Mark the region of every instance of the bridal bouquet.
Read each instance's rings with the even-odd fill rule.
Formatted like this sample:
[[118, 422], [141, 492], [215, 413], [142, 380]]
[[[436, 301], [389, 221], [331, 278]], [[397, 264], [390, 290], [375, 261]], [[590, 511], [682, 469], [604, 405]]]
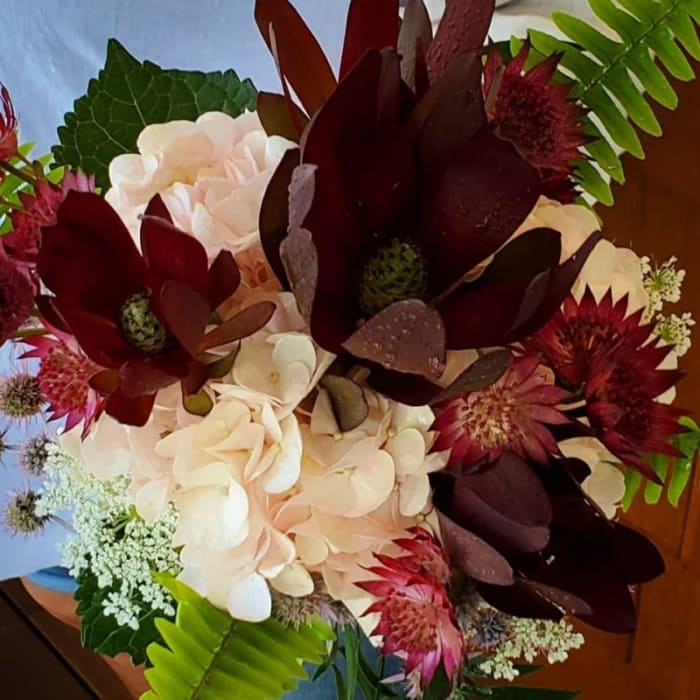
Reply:
[[148, 699], [280, 698], [302, 678], [334, 679], [339, 698], [574, 698], [572, 691], [535, 691], [508, 684], [540, 663], [558, 663], [584, 642], [574, 619], [616, 634], [635, 628], [634, 586], [663, 574], [664, 561], [652, 542], [620, 521], [620, 513], [647, 479], [646, 492], [664, 486], [675, 504], [688, 480], [700, 431], [673, 403], [679, 357], [689, 349], [692, 317], [667, 312], [665, 304], [678, 302], [684, 273], [672, 260], [655, 262], [604, 238], [592, 206], [611, 202], [610, 180], [623, 180], [620, 150], [642, 155], [636, 128], [659, 131], [648, 98], [673, 107], [676, 95], [658, 65], [687, 80], [693, 72], [681, 48], [700, 58], [695, 0], [595, 1], [591, 6], [612, 31], [605, 35], [571, 16], [555, 15], [563, 40], [533, 31], [527, 40], [485, 46], [494, 0], [450, 0], [435, 36], [422, 0], [410, 0], [400, 21], [397, 0], [352, 0], [337, 72], [288, 0], [257, 0], [254, 15], [280, 72], [281, 94], [261, 93], [234, 73], [183, 72], [136, 61], [116, 40], [109, 43], [106, 66], [61, 125], [53, 158], [33, 159], [18, 141], [18, 124], [9, 93], [3, 88], [0, 118], [0, 336], [19, 348], [16, 371], [0, 384], [0, 409], [11, 419], [49, 421], [19, 449], [19, 463], [43, 485], [13, 495], [3, 511], [6, 525], [27, 534], [60, 517], [72, 523], [62, 558], [74, 576], [83, 643], [106, 655], [125, 651], [147, 667]]

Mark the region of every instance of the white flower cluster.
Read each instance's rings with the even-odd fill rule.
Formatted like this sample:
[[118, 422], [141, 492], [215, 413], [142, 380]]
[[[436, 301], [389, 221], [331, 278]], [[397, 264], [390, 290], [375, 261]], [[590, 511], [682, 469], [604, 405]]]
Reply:
[[152, 571], [165, 572], [177, 575], [180, 571], [179, 557], [171, 544], [177, 524], [177, 514], [171, 506], [151, 524], [138, 517], [128, 494], [129, 478], [124, 475], [108, 481], [103, 481], [88, 473], [79, 461], [72, 458], [55, 445], [49, 445], [45, 470], [46, 480], [41, 489], [37, 513], [54, 516], [70, 507], [74, 508], [72, 521], [75, 534], [62, 547], [63, 563], [76, 576], [87, 568], [96, 576], [99, 588], [114, 588], [104, 600], [104, 613], [115, 617], [118, 623], [138, 630], [140, 617], [151, 610], [161, 610], [168, 616], [175, 613], [170, 595], [152, 577]]
[[555, 622], [544, 620], [510, 618], [510, 632], [507, 638], [501, 642], [494, 648], [491, 656], [479, 665], [480, 670], [496, 680], [512, 681], [520, 674], [514, 663], [522, 659], [531, 664], [538, 657], [543, 656], [549, 664], [566, 661], [569, 650], [581, 648], [585, 638], [566, 621]]
[[677, 256], [673, 256], [659, 266], [652, 266], [650, 259], [646, 257], [641, 258], [641, 264], [644, 277], [644, 285], [648, 295], [649, 301], [645, 315], [645, 321], [657, 321], [653, 333], [665, 343], [674, 346], [675, 353], [679, 357], [685, 355], [691, 346], [691, 328], [695, 325], [695, 321], [689, 311], [679, 315], [672, 313], [667, 315], [663, 313], [663, 307], [665, 303], [677, 303], [681, 298], [682, 285], [686, 275], [686, 270], [676, 270]]
[[652, 316], [662, 310], [664, 303], [676, 303], [680, 300], [682, 285], [686, 275], [686, 270], [676, 270], [677, 257], [673, 256], [659, 266], [652, 266], [650, 259], [645, 256], [640, 260], [644, 277], [644, 285], [649, 297], [648, 314]]

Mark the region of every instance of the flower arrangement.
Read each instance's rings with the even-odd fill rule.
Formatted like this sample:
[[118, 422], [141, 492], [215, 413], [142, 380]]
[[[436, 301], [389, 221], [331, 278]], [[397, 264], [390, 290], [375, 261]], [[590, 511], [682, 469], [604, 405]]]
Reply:
[[[0, 410], [13, 420], [46, 416], [46, 431], [20, 447], [19, 464], [44, 484], [10, 498], [4, 523], [26, 535], [55, 518], [72, 517], [72, 532], [63, 548], [64, 562], [75, 576], [83, 642], [105, 655], [126, 651], [147, 667], [148, 699], [181, 700], [192, 697], [279, 698], [316, 666], [314, 679], [335, 678], [339, 697], [520, 698], [513, 681], [534, 662], [559, 663], [584, 643], [574, 619], [614, 634], [636, 626], [632, 587], [663, 574], [664, 562], [653, 542], [617, 517], [646, 479], [653, 488], [667, 478], [672, 503], [684, 489], [700, 439], [698, 427], [673, 404], [679, 357], [690, 347], [691, 315], [666, 313], [663, 305], [679, 301], [684, 272], [671, 260], [657, 264], [604, 238], [591, 205], [608, 200], [608, 178], [620, 179], [622, 168], [609, 140], [635, 153], [637, 114], [653, 115], [644, 97], [616, 88], [613, 72], [597, 69], [618, 56], [647, 51], [643, 85], [653, 99], [666, 95], [654, 77], [657, 59], [684, 70], [676, 40], [696, 56], [696, 5], [658, 0], [651, 31], [626, 3], [595, 3], [601, 18], [619, 31], [619, 43], [562, 14], [555, 20], [576, 45], [533, 32], [527, 40], [484, 48], [494, 2], [451, 0], [434, 37], [422, 0], [410, 0], [399, 24], [397, 0], [352, 0], [338, 74], [288, 0], [257, 0], [254, 16], [279, 69], [283, 94], [260, 93], [233, 73], [188, 73], [140, 63], [112, 40], [105, 68], [61, 128], [53, 159], [31, 160], [18, 139], [18, 122], [5, 87], [0, 114], [0, 335], [34, 361], [0, 383]], [[125, 101], [119, 87], [132, 80], [145, 87]], [[584, 88], [573, 81], [584, 65], [591, 67]], [[659, 26], [669, 34], [662, 43], [652, 41]], [[571, 698], [576, 693], [551, 691], [545, 697]], [[619, 96], [620, 112], [604, 90]]]

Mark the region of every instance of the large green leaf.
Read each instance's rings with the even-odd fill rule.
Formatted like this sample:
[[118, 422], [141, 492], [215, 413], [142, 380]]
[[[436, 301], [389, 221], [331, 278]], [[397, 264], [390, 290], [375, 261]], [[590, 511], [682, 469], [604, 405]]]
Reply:
[[65, 115], [65, 125], [58, 128], [60, 144], [54, 147], [53, 152], [57, 163], [80, 168], [89, 173], [94, 173], [99, 186], [108, 187], [108, 166], [112, 159], [119, 154], [135, 152], [138, 135], [146, 125], [180, 119], [193, 120], [205, 112], [221, 111], [236, 117], [246, 109], [254, 109], [256, 92], [250, 80], [241, 81], [233, 70], [206, 73], [197, 71], [165, 70], [150, 62], [139, 63], [118, 41], [111, 39], [108, 44], [106, 65], [97, 78], [90, 81], [86, 95], [75, 101], [74, 111]]
[[77, 578], [78, 586], [74, 596], [78, 604], [77, 613], [80, 618], [81, 641], [84, 646], [94, 650], [103, 655], [112, 657], [121, 652], [129, 653], [135, 665], [146, 663], [146, 650], [150, 643], [162, 640], [155, 624], [156, 617], [163, 612], [151, 610], [144, 604], [145, 613], [138, 620], [139, 628], [134, 631], [131, 627], [119, 625], [113, 616], [105, 614], [103, 604], [108, 595], [119, 587], [100, 588], [96, 577], [89, 569], [85, 569]]
[[[700, 57], [700, 40], [696, 23], [700, 17], [700, 2], [696, 0], [588, 0], [592, 10], [611, 31], [611, 38], [576, 17], [562, 13], [554, 13], [553, 19], [566, 41], [535, 30], [529, 32], [536, 58], [542, 59], [554, 53], [562, 54], [558, 79], [572, 83], [572, 94], [592, 115], [586, 130], [596, 137], [586, 148], [588, 154], [613, 180], [624, 182], [622, 169], [613, 148], [619, 148], [641, 158], [644, 154], [637, 129], [656, 136], [661, 135], [661, 128], [650, 104], [652, 100], [671, 110], [677, 106], [678, 98], [663, 69], [679, 80], [691, 80], [694, 76], [693, 68], [684, 54], [684, 50], [696, 59]], [[597, 170], [582, 159], [577, 165], [576, 179], [584, 190], [601, 203], [608, 205], [613, 203], [612, 192]]]
[[151, 688], [140, 700], [220, 700], [224, 698], [244, 698], [248, 700], [276, 700], [307, 676], [302, 662], [321, 664], [326, 656], [326, 643], [334, 638], [333, 630], [319, 619], [296, 630], [284, 626], [272, 618], [260, 623], [251, 623], [235, 620], [182, 583], [169, 576], [159, 574], [156, 579], [169, 589], [178, 604], [176, 621], [157, 619], [156, 626], [168, 646], [153, 643], [148, 649], [148, 656], [154, 667], [145, 672]]

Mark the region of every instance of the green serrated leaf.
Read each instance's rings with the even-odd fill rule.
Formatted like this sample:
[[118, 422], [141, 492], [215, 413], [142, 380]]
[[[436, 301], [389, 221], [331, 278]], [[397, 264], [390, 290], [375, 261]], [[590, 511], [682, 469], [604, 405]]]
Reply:
[[254, 109], [256, 92], [250, 80], [241, 81], [233, 70], [207, 73], [196, 71], [165, 70], [150, 62], [139, 63], [118, 41], [111, 39], [108, 44], [106, 64], [96, 79], [91, 80], [86, 95], [74, 102], [74, 111], [65, 115], [65, 125], [58, 128], [59, 144], [52, 149], [56, 162], [94, 174], [99, 187], [108, 187], [108, 165], [119, 154], [135, 152], [138, 134], [148, 125], [179, 119], [192, 120], [208, 111], [220, 111], [237, 117], [245, 108]]
[[689, 482], [692, 472], [693, 458], [685, 457], [675, 460], [673, 474], [670, 480], [667, 491], [667, 497], [669, 502], [672, 506], [677, 508], [681, 497], [685, 489]]
[[626, 468], [625, 475], [625, 493], [621, 501], [621, 506], [624, 512], [628, 511], [641, 486], [643, 479], [641, 474], [636, 469]]
[[663, 489], [663, 483], [668, 473], [669, 465], [669, 457], [665, 455], [655, 454], [650, 456], [649, 462], [653, 470], [661, 480], [662, 484], [657, 484], [650, 481], [647, 482], [644, 493], [644, 499], [647, 504], [654, 505], [659, 502]]
[[583, 160], [576, 162], [576, 180], [580, 184], [584, 191], [589, 193], [598, 201], [606, 205], [611, 205], [613, 202], [613, 195], [609, 183], [603, 178], [599, 172], [589, 161]]
[[151, 610], [144, 604], [145, 613], [138, 619], [138, 629], [134, 631], [131, 627], [119, 625], [114, 616], [104, 614], [104, 603], [110, 593], [118, 590], [118, 584], [107, 588], [100, 588], [96, 576], [88, 569], [84, 569], [77, 578], [78, 586], [74, 594], [77, 605], [77, 613], [80, 618], [81, 641], [85, 647], [93, 649], [103, 655], [112, 657], [122, 652], [128, 653], [136, 666], [143, 663], [147, 660], [146, 648], [153, 642], [162, 640], [156, 625], [156, 618], [163, 612]]
[[355, 700], [355, 696], [358, 682], [360, 646], [360, 642], [357, 628], [353, 625], [345, 625], [343, 637], [345, 643], [344, 650], [344, 654], [346, 665], [346, 670], [347, 686], [345, 700]]

